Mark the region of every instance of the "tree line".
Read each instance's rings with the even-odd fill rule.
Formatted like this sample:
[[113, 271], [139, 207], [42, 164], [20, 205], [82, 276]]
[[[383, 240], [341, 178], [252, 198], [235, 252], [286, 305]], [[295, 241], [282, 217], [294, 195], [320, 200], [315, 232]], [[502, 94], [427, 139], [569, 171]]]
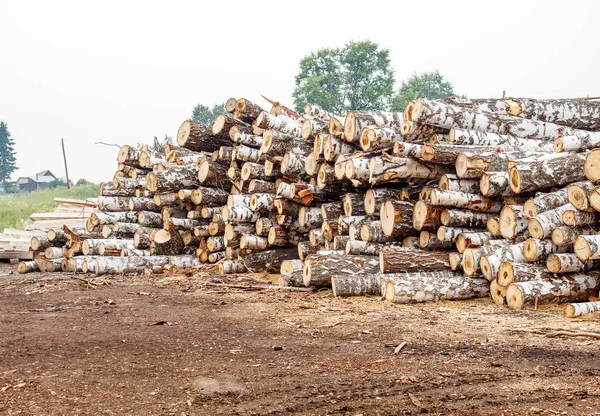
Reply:
[[[368, 110], [403, 111], [408, 102], [419, 97], [433, 99], [456, 96], [453, 85], [437, 70], [412, 75], [395, 89], [395, 74], [390, 61], [390, 50], [380, 48], [378, 44], [370, 41], [350, 42], [341, 48], [323, 48], [302, 58], [299, 64], [299, 71], [295, 77], [295, 88], [292, 94], [296, 111], [302, 113], [306, 104], [315, 104], [334, 114], [343, 115], [350, 110]], [[220, 114], [224, 112], [224, 104], [216, 104], [211, 107], [199, 104], [193, 109], [191, 120], [210, 124]]]

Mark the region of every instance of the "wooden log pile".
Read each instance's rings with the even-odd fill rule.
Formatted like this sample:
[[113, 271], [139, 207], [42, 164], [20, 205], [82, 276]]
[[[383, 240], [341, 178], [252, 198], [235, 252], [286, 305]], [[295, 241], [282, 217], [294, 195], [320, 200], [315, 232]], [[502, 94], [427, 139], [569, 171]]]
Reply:
[[[176, 146], [167, 146], [163, 154], [123, 145], [118, 156], [119, 168], [112, 181], [102, 185], [97, 212], [91, 216], [83, 232], [66, 231], [64, 255], [73, 264], [95, 262], [96, 273], [138, 269], [191, 256], [190, 264], [214, 263], [217, 273], [281, 272], [280, 284], [287, 286], [331, 287], [335, 296], [381, 295], [391, 302], [406, 303], [491, 296], [494, 302], [516, 309], [548, 303], [579, 302], [599, 293], [600, 239], [597, 235], [600, 205], [600, 148], [600, 103], [586, 100], [464, 99], [452, 97], [438, 100], [416, 99], [402, 112], [352, 111], [342, 117], [309, 104], [302, 115], [276, 102], [269, 112], [246, 99], [228, 99], [225, 112], [210, 126], [188, 120], [179, 127]], [[572, 306], [570, 314], [597, 309]]]

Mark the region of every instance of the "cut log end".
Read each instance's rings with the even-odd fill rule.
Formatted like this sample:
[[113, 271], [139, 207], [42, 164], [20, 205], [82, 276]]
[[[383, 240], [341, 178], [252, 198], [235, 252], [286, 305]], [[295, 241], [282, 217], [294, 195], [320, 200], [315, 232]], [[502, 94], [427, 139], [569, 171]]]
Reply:
[[581, 236], [580, 236], [575, 239], [573, 246], [573, 250], [574, 252], [580, 260], [585, 261], [589, 260], [592, 254], [592, 250], [587, 240]]
[[530, 218], [528, 222], [528, 230], [530, 234], [533, 238], [542, 239], [545, 237], [543, 228], [538, 219], [534, 218]]
[[343, 131], [344, 137], [346, 141], [351, 142], [355, 140], [357, 127], [356, 118], [355, 114], [351, 111], [347, 113], [344, 122]]
[[509, 170], [509, 183], [511, 190], [517, 194], [521, 193], [521, 181], [520, 174], [517, 168], [515, 167], [514, 167]]
[[490, 295], [495, 304], [499, 305], [503, 305], [505, 304], [506, 292], [506, 288], [502, 286], [499, 285], [496, 280], [493, 280], [490, 285]]
[[524, 298], [523, 294], [520, 289], [517, 285], [511, 284], [506, 291], [506, 302], [509, 308], [515, 310], [519, 310], [523, 309], [524, 302]]
[[596, 182], [600, 181], [600, 149], [595, 149], [589, 153], [585, 161], [584, 168], [584, 173], [587, 178], [592, 181]]
[[192, 124], [190, 120], [185, 120], [179, 128], [177, 134], [177, 143], [181, 146], [185, 145], [190, 134]]

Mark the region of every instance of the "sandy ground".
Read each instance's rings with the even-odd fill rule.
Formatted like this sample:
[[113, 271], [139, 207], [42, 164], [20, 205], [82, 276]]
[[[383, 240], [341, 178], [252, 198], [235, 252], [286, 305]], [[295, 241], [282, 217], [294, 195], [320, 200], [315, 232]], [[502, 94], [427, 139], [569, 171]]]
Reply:
[[377, 298], [335, 299], [330, 291], [310, 292], [265, 288], [267, 284], [244, 277], [220, 277], [207, 274], [166, 276], [110, 277], [90, 285], [67, 274], [14, 274], [12, 265], [0, 264], [0, 415], [262, 415], [299, 414], [307, 415], [500, 414], [600, 414], [600, 339], [547, 337], [560, 329], [600, 332], [600, 314], [572, 320], [564, 319], [559, 308], [515, 312], [495, 305], [489, 299], [405, 306], [388, 304]]

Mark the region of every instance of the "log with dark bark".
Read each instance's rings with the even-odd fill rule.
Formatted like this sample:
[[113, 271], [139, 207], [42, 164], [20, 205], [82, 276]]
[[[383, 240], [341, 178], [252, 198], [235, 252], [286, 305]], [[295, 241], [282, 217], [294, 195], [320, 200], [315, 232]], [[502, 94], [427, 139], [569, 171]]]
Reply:
[[589, 272], [585, 274], [574, 274], [546, 280], [537, 281], [519, 282], [511, 284], [507, 289], [506, 300], [509, 308], [519, 310], [525, 306], [540, 305], [551, 303], [557, 303], [574, 302], [587, 300], [591, 296], [596, 296], [600, 287], [600, 277], [599, 272]]
[[169, 256], [182, 254], [185, 246], [183, 239], [178, 231], [171, 231], [162, 229], [158, 231], [155, 235], [153, 240], [155, 244], [155, 253], [160, 256], [163, 255]]
[[212, 152], [219, 149], [222, 146], [229, 146], [231, 142], [227, 135], [214, 135], [210, 126], [205, 125], [191, 120], [186, 120], [179, 128], [177, 134], [177, 143], [181, 146], [194, 151], [201, 152]]
[[294, 246], [289, 248], [279, 248], [270, 250], [258, 251], [253, 252], [244, 256], [243, 261], [248, 271], [253, 272], [265, 272], [263, 271], [278, 273], [283, 261], [295, 259], [298, 257], [298, 249]]
[[443, 271], [449, 269], [450, 265], [448, 261], [448, 253], [442, 251], [438, 252], [434, 251], [421, 251], [405, 248], [384, 248], [379, 254], [379, 269], [381, 273], [419, 272]]
[[326, 287], [331, 286], [331, 281], [333, 277], [343, 275], [370, 275], [377, 274], [378, 268], [378, 261], [377, 257], [361, 256], [354, 256], [342, 254], [344, 252], [333, 252], [337, 254], [318, 254], [307, 257], [304, 262], [304, 269], [303, 273], [305, 286], [320, 287]]

